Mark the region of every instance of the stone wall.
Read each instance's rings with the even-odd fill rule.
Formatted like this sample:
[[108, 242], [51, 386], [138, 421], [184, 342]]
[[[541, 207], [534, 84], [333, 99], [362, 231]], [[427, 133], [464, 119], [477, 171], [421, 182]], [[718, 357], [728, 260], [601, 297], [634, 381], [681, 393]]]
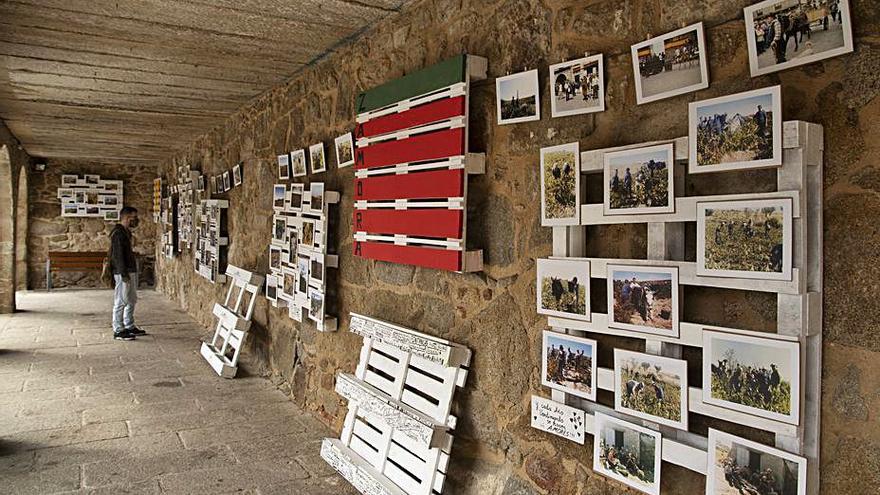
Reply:
[[15, 311], [15, 291], [18, 284], [18, 278], [22, 276], [17, 270], [16, 255], [21, 230], [16, 219], [19, 205], [22, 201], [27, 202], [27, 197], [22, 198], [19, 189], [19, 182], [22, 178], [27, 179], [28, 169], [31, 158], [23, 149], [18, 141], [7, 128], [4, 122], [0, 119], [0, 313], [7, 313]]
[[[471, 105], [471, 148], [488, 152], [487, 174], [470, 182], [469, 243], [485, 250], [486, 272], [460, 275], [366, 261], [351, 257], [352, 169], [336, 170], [310, 177], [344, 193], [335, 231], [341, 261], [330, 304], [343, 323], [341, 333], [322, 334], [300, 326], [259, 298], [245, 360], [249, 369], [270, 376], [299, 403], [339, 429], [347, 408], [333, 390], [335, 372], [354, 370], [361, 339], [346, 332], [349, 311], [376, 316], [467, 345], [474, 350], [473, 373], [453, 412], [460, 417], [449, 481], [450, 494], [621, 493], [626, 489], [591, 472], [590, 439], [584, 448], [529, 428], [529, 395], [550, 393], [539, 384], [540, 335], [547, 321], [534, 313], [535, 259], [551, 254], [551, 229], [539, 227], [538, 148], [578, 140], [583, 150], [687, 135], [687, 102], [781, 83], [785, 119], [816, 122], [826, 127], [825, 191], [825, 344], [822, 449], [822, 493], [862, 493], [865, 486], [880, 486], [880, 429], [874, 412], [879, 406], [880, 334], [870, 315], [880, 312], [876, 282], [880, 277], [880, 233], [875, 224], [880, 211], [880, 97], [880, 11], [871, 0], [853, 0], [856, 50], [854, 54], [759, 78], [750, 78], [742, 10], [751, 1], [709, 2], [697, 0], [593, 1], [421, 1], [255, 101], [176, 157], [212, 175], [244, 160], [244, 187], [231, 191], [229, 261], [248, 269], [267, 272], [275, 155], [322, 141], [331, 149], [333, 137], [353, 127], [355, 97], [358, 92], [464, 51], [489, 58], [490, 80], [475, 85]], [[585, 52], [606, 54], [607, 110], [600, 114], [551, 120], [547, 103], [540, 122], [500, 127], [495, 124], [494, 77], [528, 68], [540, 68], [545, 104], [549, 64], [580, 56]], [[646, 105], [636, 106], [629, 45], [697, 21], [704, 21], [710, 58], [710, 89]], [[717, 290], [686, 293], [685, 320], [762, 330], [775, 328], [775, 298], [766, 295]], [[210, 309], [224, 291], [194, 274], [189, 253], [172, 261], [158, 260], [159, 287], [208, 327], [211, 323]], [[588, 256], [645, 257], [646, 244], [644, 226], [588, 229]], [[774, 190], [774, 171], [759, 171], [688, 179], [687, 195]], [[703, 477], [664, 463], [663, 493], [703, 493]], [[598, 365], [611, 366], [611, 347], [639, 349], [635, 341], [602, 337]], [[692, 415], [691, 430], [703, 434], [719, 421]], [[593, 305], [601, 312], [604, 289], [595, 286]], [[694, 225], [689, 225], [688, 259], [694, 259]], [[699, 352], [685, 351], [692, 370], [698, 369]], [[171, 160], [159, 169], [169, 178], [175, 165]], [[597, 198], [599, 187], [588, 187], [588, 197]], [[611, 394], [599, 393], [600, 402], [611, 403]], [[698, 373], [690, 381], [699, 386]]]
[[[156, 175], [156, 166], [95, 164], [62, 160], [48, 160], [46, 170], [42, 172], [33, 172], [30, 178], [30, 206], [28, 246], [28, 275], [30, 289], [46, 288], [45, 263], [49, 251], [106, 251], [109, 246], [109, 234], [115, 223], [98, 218], [60, 216], [60, 200], [56, 197], [62, 174], [97, 174], [106, 179], [123, 180], [124, 203], [139, 209], [140, 225], [134, 232], [136, 253], [150, 257], [144, 264], [145, 269], [141, 274], [141, 286], [150, 286], [153, 281], [153, 259], [157, 237], [156, 223], [152, 220], [152, 182]], [[98, 272], [56, 272], [53, 276], [53, 287], [102, 287]]]

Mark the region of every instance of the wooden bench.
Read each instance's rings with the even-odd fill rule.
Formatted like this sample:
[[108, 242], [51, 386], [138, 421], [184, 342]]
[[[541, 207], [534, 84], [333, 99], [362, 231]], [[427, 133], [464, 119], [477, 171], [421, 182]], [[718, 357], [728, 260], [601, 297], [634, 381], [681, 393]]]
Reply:
[[49, 251], [46, 263], [46, 283], [47, 291], [52, 290], [52, 273], [63, 271], [96, 271], [101, 273], [104, 259], [107, 255], [106, 251], [77, 252], [59, 251]]

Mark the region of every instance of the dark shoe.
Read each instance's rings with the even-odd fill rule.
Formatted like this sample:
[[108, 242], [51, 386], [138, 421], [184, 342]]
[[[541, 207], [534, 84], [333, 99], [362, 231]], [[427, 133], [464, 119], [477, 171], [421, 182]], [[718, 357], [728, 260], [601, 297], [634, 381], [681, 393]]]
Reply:
[[127, 330], [123, 330], [123, 331], [116, 333], [114, 333], [114, 340], [121, 340], [128, 341], [135, 340], [136, 336]]
[[128, 332], [136, 336], [140, 336], [147, 335], [147, 332], [137, 327], [134, 327], [127, 329], [127, 333]]

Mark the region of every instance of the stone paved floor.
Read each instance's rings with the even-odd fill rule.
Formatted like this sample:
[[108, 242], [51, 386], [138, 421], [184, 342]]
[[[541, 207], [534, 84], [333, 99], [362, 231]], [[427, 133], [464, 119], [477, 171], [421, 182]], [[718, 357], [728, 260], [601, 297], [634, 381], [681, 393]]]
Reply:
[[137, 312], [138, 324], [152, 334], [132, 342], [113, 342], [109, 326], [110, 292], [99, 290], [19, 293], [20, 313], [0, 316], [0, 493], [26, 494], [33, 493], [157, 493], [338, 494], [354, 492], [319, 456], [320, 438], [333, 434], [263, 378], [246, 376], [232, 380], [219, 379], [198, 354], [198, 337], [204, 331], [172, 303], [153, 291], [142, 292]]

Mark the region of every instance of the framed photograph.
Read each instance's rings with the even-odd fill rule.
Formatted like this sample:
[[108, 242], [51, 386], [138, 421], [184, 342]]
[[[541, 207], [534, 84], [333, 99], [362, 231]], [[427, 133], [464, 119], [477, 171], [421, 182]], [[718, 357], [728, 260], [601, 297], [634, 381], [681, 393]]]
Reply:
[[300, 240], [301, 246], [311, 249], [315, 247], [316, 239], [316, 234], [315, 221], [311, 219], [303, 219], [302, 224], [302, 231]]
[[790, 197], [778, 199], [733, 201], [723, 202], [701, 202], [697, 204], [697, 265], [696, 272], [698, 276], [711, 276], [774, 280], [792, 280], [792, 201]]
[[553, 65], [550, 66], [551, 102], [551, 113], [553, 118], [604, 111], [605, 107], [603, 54], [599, 54]]
[[848, 53], [853, 51], [852, 25], [848, 0], [815, 1], [811, 0], [767, 0], [744, 8], [750, 67], [752, 77], [787, 69]]
[[300, 183], [291, 184], [290, 191], [290, 203], [289, 208], [295, 211], [301, 211], [302, 208], [304, 185]]
[[62, 199], [70, 198], [74, 198], [75, 194], [75, 190], [68, 188], [59, 188], [57, 191], [57, 198]]
[[107, 206], [114, 206], [118, 205], [118, 197], [114, 195], [103, 195], [99, 197], [100, 204]]
[[270, 301], [277, 302], [278, 298], [277, 290], [278, 288], [278, 277], [275, 275], [267, 274], [265, 280], [265, 292], [266, 296]]
[[528, 71], [497, 78], [496, 83], [496, 93], [498, 124], [501, 125], [540, 120], [540, 97], [538, 71], [535, 69]]
[[277, 156], [278, 175], [279, 179], [285, 180], [290, 178], [290, 154], [282, 154]]
[[242, 164], [240, 163], [234, 166], [232, 170], [233, 174], [233, 181], [234, 187], [239, 187], [242, 183], [242, 171], [241, 173]]
[[323, 322], [325, 312], [324, 301], [324, 294], [322, 290], [314, 287], [309, 287], [308, 290], [309, 312], [309, 318], [317, 322]]
[[106, 221], [118, 221], [120, 218], [120, 211], [115, 209], [111, 210], [103, 210], [103, 219]]
[[64, 174], [61, 178], [61, 186], [72, 186], [77, 184], [78, 175], [73, 174]]
[[765, 445], [710, 428], [708, 435], [708, 458], [709, 462], [705, 494], [710, 495], [723, 495], [744, 493], [806, 495], [807, 477], [807, 460], [802, 457]]
[[79, 213], [79, 207], [76, 203], [66, 204], [62, 205], [62, 216], [67, 217], [77, 216]]
[[643, 419], [684, 430], [688, 430], [688, 386], [686, 361], [648, 354], [614, 349], [615, 410]]
[[283, 210], [285, 206], [284, 204], [285, 200], [286, 190], [286, 186], [283, 184], [275, 184], [273, 188], [273, 208], [276, 210]]
[[335, 147], [338, 166], [340, 169], [354, 164], [354, 147], [352, 133], [348, 132], [336, 138], [335, 139]]
[[87, 185], [97, 185], [99, 184], [101, 180], [100, 175], [89, 174], [85, 174], [84, 176], [85, 182]]
[[310, 274], [310, 257], [306, 255], [299, 255], [297, 262], [297, 287], [296, 289], [297, 293], [303, 295], [307, 298], [308, 297], [308, 293]]
[[580, 165], [579, 142], [542, 148], [540, 161], [541, 167], [541, 190], [542, 226], [576, 225], [580, 224]]
[[310, 276], [310, 284], [316, 287], [323, 288], [324, 285], [326, 269], [325, 264], [324, 255], [320, 253], [313, 253], [310, 257], [310, 268], [309, 272]]
[[309, 151], [312, 173], [318, 173], [326, 171], [326, 163], [323, 142], [309, 146]]
[[537, 314], [589, 321], [591, 317], [589, 288], [590, 280], [590, 264], [588, 260], [576, 258], [550, 258], [537, 260]]
[[314, 182], [310, 184], [310, 205], [309, 209], [313, 212], [324, 212], [324, 182]]
[[287, 217], [279, 215], [275, 215], [273, 219], [273, 230], [272, 241], [281, 244], [286, 245], [288, 241], [287, 236]]
[[596, 341], [545, 330], [543, 334], [542, 361], [542, 384], [548, 387], [578, 396], [592, 401], [596, 401], [596, 381], [597, 373], [596, 350]]
[[97, 206], [87, 206], [86, 209], [86, 215], [91, 216], [102, 216], [101, 209]]
[[281, 248], [277, 246], [271, 245], [269, 247], [269, 265], [270, 269], [275, 270], [281, 270]]
[[795, 425], [799, 425], [800, 375], [800, 344], [796, 342], [754, 336], [704, 330], [702, 371], [703, 383], [703, 402]]
[[292, 301], [295, 295], [296, 283], [296, 272], [292, 270], [283, 269], [282, 272], [282, 293], [285, 297], [285, 299]]
[[230, 191], [232, 187], [231, 182], [230, 172], [229, 171], [225, 171], [222, 175], [223, 176], [224, 192]]
[[608, 317], [607, 322], [608, 327], [672, 337], [679, 337], [679, 287], [678, 268], [654, 266], [607, 264]]
[[700, 22], [631, 46], [631, 51], [635, 82], [637, 104], [643, 104], [707, 88], [709, 82], [703, 26]]
[[630, 214], [671, 213], [675, 211], [674, 190], [674, 152], [672, 144], [659, 145], [606, 153], [604, 155], [604, 211], [605, 215]]
[[304, 149], [300, 149], [290, 153], [292, 173], [293, 173], [293, 177], [301, 177], [307, 175], [307, 169], [305, 151]]
[[298, 254], [298, 250], [300, 242], [299, 229], [297, 228], [290, 228], [290, 224], [288, 224], [288, 246], [289, 258], [288, 263], [295, 263], [297, 259]]
[[782, 162], [782, 123], [781, 86], [775, 86], [689, 104], [689, 173], [697, 173], [780, 166]]
[[120, 180], [106, 180], [102, 181], [102, 186], [106, 191], [122, 191], [123, 186], [123, 182]]
[[660, 495], [661, 454], [662, 442], [661, 433], [596, 412], [594, 418], [593, 469], [600, 474], [623, 483], [639, 491], [653, 495]]

